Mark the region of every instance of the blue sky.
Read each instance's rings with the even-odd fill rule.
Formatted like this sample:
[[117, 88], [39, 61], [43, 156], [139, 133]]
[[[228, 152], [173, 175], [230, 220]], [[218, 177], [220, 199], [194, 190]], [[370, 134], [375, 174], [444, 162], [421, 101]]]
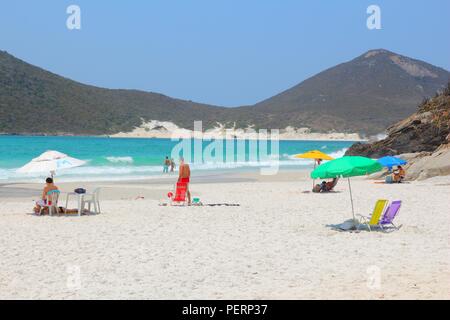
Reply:
[[[26, 61], [61, 75], [84, 83], [111, 88], [129, 88], [162, 93], [173, 97], [218, 105], [233, 106], [253, 104], [280, 92], [325, 69], [353, 58], [371, 49], [383, 48], [431, 63], [450, 70], [450, 18], [450, 0], [409, 1], [323, 0], [146, 0], [138, 1], [46, 0], [34, 1], [14, 0], [0, 3], [0, 48]], [[371, 3], [381, 7], [382, 30], [368, 30], [366, 26], [366, 9]], [[72, 4], [80, 5], [82, 29], [70, 31], [66, 27], [66, 8]]]

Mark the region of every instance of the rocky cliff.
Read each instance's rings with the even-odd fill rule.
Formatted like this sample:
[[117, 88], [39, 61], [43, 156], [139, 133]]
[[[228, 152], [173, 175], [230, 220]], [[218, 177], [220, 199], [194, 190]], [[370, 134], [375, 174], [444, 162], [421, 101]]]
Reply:
[[361, 143], [356, 143], [347, 151], [347, 155], [360, 155], [368, 157], [376, 158], [388, 155], [397, 155], [405, 153], [430, 152], [434, 151], [442, 145], [449, 143], [450, 125], [450, 83], [445, 89], [434, 97], [426, 100], [420, 104], [418, 111], [405, 119], [388, 128], [387, 135], [385, 139], [372, 143], [367, 144]]
[[395, 124], [388, 129], [388, 135], [385, 139], [372, 143], [356, 143], [347, 151], [346, 155], [360, 155], [373, 158], [377, 158], [389, 155], [396, 155], [408, 161], [408, 173], [407, 178], [412, 179], [423, 179], [439, 175], [446, 175], [450, 174], [450, 82], [447, 87], [432, 98], [424, 101], [419, 106], [418, 111], [407, 118]]

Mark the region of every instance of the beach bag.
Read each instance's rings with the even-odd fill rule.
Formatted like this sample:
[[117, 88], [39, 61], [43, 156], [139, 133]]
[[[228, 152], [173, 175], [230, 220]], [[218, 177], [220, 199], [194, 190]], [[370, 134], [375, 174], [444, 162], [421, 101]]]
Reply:
[[389, 176], [386, 176], [385, 181], [385, 183], [390, 184], [394, 183], [393, 182], [393, 179], [391, 175], [387, 175]]
[[80, 194], [84, 194], [86, 193], [86, 189], [80, 188], [78, 188], [74, 190], [75, 193]]

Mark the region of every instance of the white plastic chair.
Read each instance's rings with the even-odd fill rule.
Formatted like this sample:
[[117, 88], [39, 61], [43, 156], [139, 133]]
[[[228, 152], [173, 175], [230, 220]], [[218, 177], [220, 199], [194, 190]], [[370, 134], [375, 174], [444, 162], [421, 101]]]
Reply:
[[99, 198], [100, 192], [100, 188], [96, 188], [93, 192], [92, 194], [88, 194], [88, 193], [84, 195], [81, 206], [81, 210], [83, 211], [85, 207], [85, 204], [88, 204], [88, 211], [91, 212], [91, 206], [92, 204], [94, 208], [94, 212], [97, 214], [101, 214], [100, 207], [100, 203]]
[[49, 214], [51, 217], [52, 215], [53, 209], [55, 209], [55, 213], [58, 213], [58, 201], [60, 193], [60, 191], [56, 190], [52, 190], [47, 193], [47, 202], [45, 205], [41, 206], [39, 214], [41, 215], [44, 208], [48, 208]]

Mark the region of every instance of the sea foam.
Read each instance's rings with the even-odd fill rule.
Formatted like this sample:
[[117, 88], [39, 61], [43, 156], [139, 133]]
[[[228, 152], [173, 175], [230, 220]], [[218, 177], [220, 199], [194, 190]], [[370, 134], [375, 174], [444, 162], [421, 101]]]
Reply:
[[132, 163], [134, 162], [133, 158], [129, 156], [117, 157], [110, 156], [105, 158], [112, 163]]

